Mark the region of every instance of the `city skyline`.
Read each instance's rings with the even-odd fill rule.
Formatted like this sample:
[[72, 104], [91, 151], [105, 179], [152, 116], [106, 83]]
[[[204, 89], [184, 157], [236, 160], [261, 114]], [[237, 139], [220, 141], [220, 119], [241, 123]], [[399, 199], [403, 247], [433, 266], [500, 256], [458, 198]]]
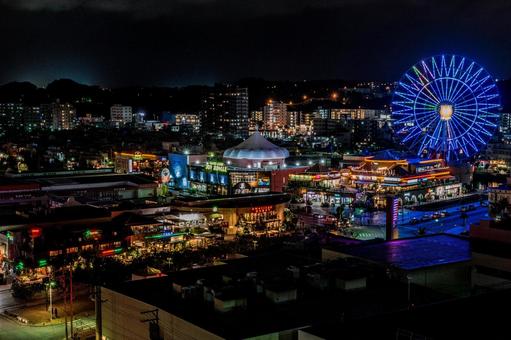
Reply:
[[511, 303], [511, 43], [508, 25], [511, 7], [505, 0], [161, 0], [0, 0], [0, 272], [0, 340], [52, 339], [152, 339], [503, 339], [509, 333], [503, 308]]

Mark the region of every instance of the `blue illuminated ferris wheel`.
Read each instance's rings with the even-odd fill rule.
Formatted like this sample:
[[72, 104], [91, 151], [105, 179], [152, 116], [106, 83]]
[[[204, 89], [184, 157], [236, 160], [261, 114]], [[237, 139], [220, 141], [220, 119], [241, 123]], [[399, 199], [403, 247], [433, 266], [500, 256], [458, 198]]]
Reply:
[[449, 161], [462, 160], [475, 154], [486, 144], [492, 136], [499, 122], [499, 112], [500, 102], [498, 90], [494, 81], [487, 71], [473, 61], [466, 58], [454, 55], [440, 55], [421, 60], [407, 71], [402, 77], [395, 90], [392, 103], [392, 115], [395, 132], [402, 142], [421, 157], [441, 157]]

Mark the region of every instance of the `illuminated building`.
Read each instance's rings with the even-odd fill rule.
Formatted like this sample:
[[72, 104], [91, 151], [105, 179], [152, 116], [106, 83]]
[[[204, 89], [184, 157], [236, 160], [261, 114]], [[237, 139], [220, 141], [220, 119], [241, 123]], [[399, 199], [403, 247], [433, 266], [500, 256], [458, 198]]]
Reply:
[[202, 193], [221, 195], [233, 195], [253, 193], [281, 192], [286, 185], [289, 174], [302, 172], [308, 167], [292, 166], [286, 164], [285, 160], [289, 155], [288, 151], [269, 142], [257, 130], [253, 135], [239, 145], [228, 149], [223, 153], [223, 160], [213, 158], [189, 160], [192, 155], [171, 154], [170, 159], [172, 176], [174, 181], [174, 188], [185, 188]]
[[287, 177], [290, 173], [301, 172], [306, 168], [295, 168], [291, 167], [282, 169], [260, 168], [237, 168], [218, 161], [209, 161], [205, 164], [191, 164], [189, 168], [189, 188], [195, 191], [203, 193], [219, 195], [236, 195], [254, 193], [282, 192], [284, 186], [287, 182]]
[[194, 132], [199, 132], [201, 124], [200, 120], [200, 116], [196, 114], [175, 114], [174, 116], [175, 120], [173, 123], [177, 126], [181, 127], [182, 126], [190, 126]]
[[167, 157], [154, 154], [143, 153], [139, 151], [134, 152], [114, 152], [115, 172], [120, 173], [142, 173], [157, 177], [160, 173], [162, 169], [168, 167], [168, 162]]
[[257, 131], [246, 140], [234, 147], [228, 149], [224, 152], [223, 157], [227, 164], [237, 167], [244, 168], [254, 168], [277, 167], [284, 166], [286, 157], [289, 157], [289, 153], [286, 149], [276, 146], [267, 140]]
[[23, 127], [25, 131], [30, 132], [34, 130], [40, 129], [45, 127], [45, 123], [43, 119], [40, 106], [34, 105], [25, 105], [23, 111]]
[[0, 103], [0, 127], [2, 131], [0, 133], [1, 134], [5, 133], [5, 130], [10, 130], [19, 128], [22, 122], [22, 117], [24, 109], [23, 104], [19, 103]]
[[354, 200], [355, 196], [355, 191], [343, 185], [342, 178], [342, 172], [337, 170], [332, 170], [325, 166], [317, 164], [302, 173], [290, 175], [287, 187], [288, 192], [301, 196], [306, 201], [317, 201], [331, 205], [348, 204]]
[[289, 121], [287, 111], [287, 105], [284, 103], [270, 100], [263, 108], [264, 124], [265, 129], [274, 129], [278, 127], [283, 127], [289, 125]]
[[113, 125], [119, 127], [119, 126], [123, 126], [127, 124], [131, 124], [133, 121], [133, 111], [131, 106], [125, 106], [118, 104], [114, 105], [110, 108], [110, 120]]
[[488, 200], [490, 209], [489, 210], [492, 216], [493, 216], [500, 220], [509, 218], [511, 215], [511, 179], [509, 176], [506, 184], [502, 184], [498, 186], [488, 188]]
[[277, 232], [281, 229], [284, 219], [284, 211], [290, 199], [289, 194], [279, 193], [267, 193], [258, 195], [243, 195], [235, 197], [222, 197], [210, 199], [200, 199], [183, 197], [177, 198], [174, 202], [175, 209], [183, 213], [192, 213], [196, 215], [195, 219], [204, 219], [209, 223], [217, 224], [224, 229], [223, 233], [232, 235], [238, 233], [250, 232], [256, 234], [260, 233]]
[[205, 164], [208, 156], [205, 154], [192, 154], [188, 151], [181, 153], [169, 153], [170, 173], [170, 180], [169, 185], [174, 188], [179, 189], [188, 189], [190, 179], [189, 175], [191, 166], [199, 166]]
[[373, 156], [367, 157], [360, 166], [351, 167], [348, 180], [350, 185], [367, 193], [375, 194], [375, 206], [385, 206], [385, 195], [390, 194], [398, 195], [404, 204], [410, 204], [419, 202], [457, 197], [462, 193], [461, 185], [451, 173], [450, 169], [444, 159], [431, 159], [409, 158], [397, 152], [386, 150]]
[[45, 127], [46, 122], [43, 118], [41, 111], [41, 107], [37, 105], [28, 105], [21, 103], [0, 103], [0, 130], [1, 128], [0, 135], [4, 133], [7, 130], [24, 130], [28, 132]]
[[83, 202], [111, 201], [127, 199], [156, 197], [158, 184], [153, 178], [141, 174], [125, 175], [111, 173], [113, 169], [98, 169], [94, 170], [87, 170], [71, 171], [12, 174], [0, 181], [0, 205], [7, 206], [15, 206], [26, 205], [37, 206], [60, 205], [72, 196]]
[[[487, 182], [489, 186], [494, 186], [505, 182], [505, 178], [511, 174], [511, 144], [498, 143], [490, 142], [475, 164], [474, 175], [477, 176], [477, 182]], [[484, 188], [487, 185], [483, 185]]]
[[249, 125], [249, 129], [250, 131], [254, 131], [259, 127], [263, 127], [264, 125], [264, 120], [263, 111], [257, 110], [259, 111], [252, 111], [250, 112]]
[[503, 112], [502, 114], [501, 112], [501, 119], [499, 127], [499, 131], [503, 133], [510, 133], [511, 131], [511, 113], [507, 112]]
[[76, 125], [76, 113], [75, 109], [71, 104], [67, 103], [61, 103], [57, 101], [56, 103], [46, 104], [42, 105], [41, 107], [43, 114], [46, 118], [49, 123], [50, 129], [55, 130], [68, 130], [73, 129]]
[[228, 134], [244, 138], [248, 136], [249, 123], [248, 100], [248, 89], [229, 85], [216, 85], [213, 89], [202, 97], [201, 122], [201, 130], [203, 134], [219, 133]]

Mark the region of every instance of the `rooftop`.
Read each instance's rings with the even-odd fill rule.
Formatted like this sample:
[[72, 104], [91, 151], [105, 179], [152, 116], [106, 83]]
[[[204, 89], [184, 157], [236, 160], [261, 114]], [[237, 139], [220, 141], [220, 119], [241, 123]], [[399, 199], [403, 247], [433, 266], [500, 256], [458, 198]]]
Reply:
[[470, 243], [468, 239], [451, 235], [443, 234], [426, 236], [413, 238], [395, 240], [391, 241], [371, 244], [364, 244], [348, 247], [342, 250], [343, 253], [373, 261], [388, 264], [406, 270], [414, 270], [441, 265], [457, 263], [471, 260]]
[[265, 160], [278, 159], [284, 159], [290, 156], [287, 149], [278, 146], [270, 142], [261, 135], [258, 130], [247, 139], [238, 145], [226, 150], [223, 155], [224, 158], [237, 159]]
[[246, 207], [268, 205], [278, 204], [288, 202], [290, 199], [290, 195], [283, 193], [265, 193], [261, 194], [251, 194], [211, 198], [204, 198], [181, 196], [177, 197], [173, 203], [177, 206], [213, 207], [227, 208], [232, 207]]
[[[404, 285], [387, 285], [382, 283], [386, 280], [384, 271], [364, 260], [351, 258], [325, 263], [317, 263], [312, 259], [280, 251], [273, 253], [230, 261], [225, 265], [220, 265], [171, 273], [168, 277], [128, 282], [118, 286], [114, 290], [164, 310], [222, 337], [232, 339], [247, 338], [302, 327], [320, 322], [337, 320], [342, 310], [351, 310], [354, 315], [365, 310], [378, 310], [399, 308], [405, 302]], [[247, 305], [243, 308], [223, 313], [214, 310], [212, 303], [204, 300], [202, 287], [214, 289], [215, 295], [246, 298]], [[370, 278], [375, 283], [366, 289], [347, 292], [335, 287], [335, 278], [353, 278], [362, 276]], [[296, 298], [285, 303], [274, 303], [263, 294], [257, 292], [256, 282], [267, 290], [284, 292], [295, 289], [299, 291]], [[317, 288], [317, 282], [308, 273], [314, 276], [321, 275], [321, 282], [328, 282], [329, 289]], [[197, 294], [193, 296], [182, 296], [182, 287], [189, 287], [186, 291], [193, 291], [198, 284]], [[179, 284], [181, 291], [173, 290], [172, 283]], [[299, 277], [295, 276], [290, 268], [294, 268]]]

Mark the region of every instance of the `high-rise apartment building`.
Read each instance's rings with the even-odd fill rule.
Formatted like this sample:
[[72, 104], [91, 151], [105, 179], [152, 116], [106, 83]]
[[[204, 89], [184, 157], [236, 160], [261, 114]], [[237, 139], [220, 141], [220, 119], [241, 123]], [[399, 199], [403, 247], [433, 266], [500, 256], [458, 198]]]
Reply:
[[270, 100], [264, 107], [263, 111], [264, 113], [264, 121], [266, 129], [274, 129], [279, 127], [283, 127], [289, 124], [287, 113], [287, 105], [284, 103]]
[[242, 138], [248, 138], [248, 132], [249, 119], [248, 108], [248, 89], [230, 85], [217, 85], [205, 94], [202, 99], [201, 120], [201, 129], [203, 133], [221, 133], [233, 135]]
[[0, 103], [0, 127], [1, 131], [0, 134], [4, 134], [6, 130], [25, 131], [29, 132], [39, 128], [43, 128], [45, 123], [41, 113], [41, 107], [37, 105], [28, 105], [21, 103]]
[[260, 110], [250, 111], [249, 124], [249, 128], [252, 132], [253, 131], [257, 128], [263, 128], [264, 122], [264, 118], [263, 111]]
[[43, 118], [42, 114], [41, 107], [37, 105], [24, 105], [22, 119], [24, 130], [29, 132], [46, 127], [46, 122]]
[[0, 130], [1, 128], [0, 134], [5, 134], [5, 130], [19, 129], [22, 125], [23, 113], [24, 107], [22, 103], [0, 103]]
[[55, 103], [41, 105], [42, 113], [45, 118], [49, 123], [50, 129], [55, 130], [68, 130], [73, 129], [76, 125], [76, 111], [73, 105], [66, 103], [55, 102]]

